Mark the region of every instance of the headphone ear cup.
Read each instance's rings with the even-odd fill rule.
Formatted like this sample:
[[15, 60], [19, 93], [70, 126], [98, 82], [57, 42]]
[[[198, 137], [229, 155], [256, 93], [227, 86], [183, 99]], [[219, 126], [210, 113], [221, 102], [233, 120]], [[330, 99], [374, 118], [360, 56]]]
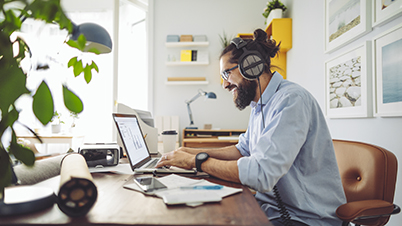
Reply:
[[239, 70], [242, 75], [245, 79], [252, 80], [257, 79], [264, 71], [265, 66], [261, 56], [258, 52], [252, 51], [248, 51], [248, 50], [244, 48], [244, 52], [243, 54], [239, 59]]

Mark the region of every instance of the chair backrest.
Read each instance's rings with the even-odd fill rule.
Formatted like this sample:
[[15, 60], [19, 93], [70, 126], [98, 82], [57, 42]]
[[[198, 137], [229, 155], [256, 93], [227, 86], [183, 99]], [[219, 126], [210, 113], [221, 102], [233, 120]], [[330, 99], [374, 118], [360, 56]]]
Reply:
[[397, 172], [397, 160], [394, 154], [383, 148], [369, 144], [360, 142], [340, 140], [333, 140], [335, 152], [341, 177], [346, 197], [348, 202], [360, 200], [381, 199], [393, 203]]
[[340, 174], [347, 201], [348, 202], [363, 200], [370, 200], [375, 199], [384, 200], [393, 203], [397, 173], [397, 160], [394, 154], [383, 148], [369, 144], [360, 142], [340, 140], [333, 140], [334, 147]]

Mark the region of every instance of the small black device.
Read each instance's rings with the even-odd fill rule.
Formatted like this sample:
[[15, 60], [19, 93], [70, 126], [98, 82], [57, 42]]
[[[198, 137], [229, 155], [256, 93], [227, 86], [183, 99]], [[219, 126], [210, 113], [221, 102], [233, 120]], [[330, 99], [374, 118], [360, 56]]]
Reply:
[[122, 156], [122, 151], [120, 146], [119, 146], [115, 143], [93, 143], [91, 144], [85, 144], [79, 148], [79, 153], [84, 156], [85, 159], [87, 163], [88, 167], [105, 166], [114, 166], [118, 164], [120, 159]]
[[207, 160], [210, 156], [206, 153], [205, 152], [201, 152], [197, 154], [195, 159], [195, 163], [197, 171], [198, 172], [203, 172], [201, 168], [201, 164]]
[[239, 70], [242, 76], [246, 79], [250, 80], [254, 80], [258, 78], [264, 71], [264, 67], [265, 69], [263, 58], [259, 52], [257, 51], [248, 50], [246, 49], [247, 43], [242, 38], [236, 37], [238, 38], [234, 38], [231, 42], [235, 45], [238, 50], [243, 49], [243, 53], [239, 58], [238, 60]]
[[151, 192], [162, 189], [166, 189], [168, 187], [165, 185], [157, 179], [151, 176], [146, 176], [148, 177], [138, 177], [134, 178], [134, 182], [145, 192]]

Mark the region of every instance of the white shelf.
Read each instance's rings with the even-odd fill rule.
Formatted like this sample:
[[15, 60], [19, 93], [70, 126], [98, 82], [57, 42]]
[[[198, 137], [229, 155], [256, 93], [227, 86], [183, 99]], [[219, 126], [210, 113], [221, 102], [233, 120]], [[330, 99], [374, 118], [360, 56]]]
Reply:
[[209, 42], [167, 42], [165, 43], [166, 47], [173, 47], [171, 48], [179, 47], [196, 46], [208, 46], [209, 44]]
[[183, 61], [185, 62], [179, 61], [173, 61], [171, 62], [166, 62], [166, 65], [169, 66], [180, 66], [187, 65], [191, 66], [200, 65], [208, 65], [209, 63], [208, 61], [204, 62], [190, 61], [192, 62], [188, 61], [189, 62]]
[[206, 85], [210, 82], [206, 81], [166, 81], [166, 85]]

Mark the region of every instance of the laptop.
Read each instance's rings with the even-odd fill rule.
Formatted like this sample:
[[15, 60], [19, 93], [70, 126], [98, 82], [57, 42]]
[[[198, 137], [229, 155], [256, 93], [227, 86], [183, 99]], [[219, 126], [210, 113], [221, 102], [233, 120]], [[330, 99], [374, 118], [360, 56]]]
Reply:
[[132, 114], [128, 114], [112, 113], [113, 117], [123, 144], [124, 145], [131, 169], [136, 173], [186, 173], [195, 174], [197, 170], [188, 170], [176, 167], [166, 168], [155, 168], [155, 166], [159, 160], [159, 158], [152, 158], [149, 150], [147, 146], [139, 124], [136, 115]]

